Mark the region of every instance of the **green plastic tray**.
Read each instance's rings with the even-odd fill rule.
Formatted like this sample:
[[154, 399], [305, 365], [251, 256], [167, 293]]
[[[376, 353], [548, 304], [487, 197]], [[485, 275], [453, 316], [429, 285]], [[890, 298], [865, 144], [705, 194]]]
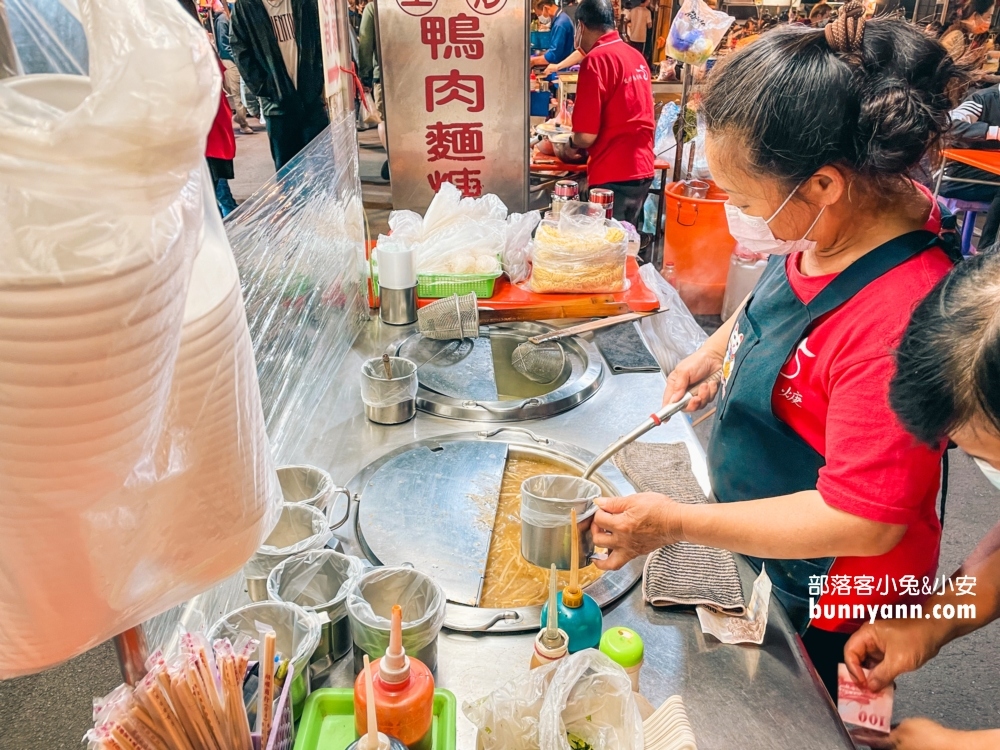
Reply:
[[472, 275], [418, 274], [417, 296], [423, 298], [440, 298], [449, 297], [456, 294], [460, 296], [475, 292], [478, 299], [488, 299], [493, 296], [495, 283], [499, 275]]
[[[308, 696], [296, 736], [294, 750], [345, 750], [356, 738], [354, 719], [354, 695], [352, 689], [340, 688], [324, 688], [315, 691]], [[456, 750], [456, 741], [457, 700], [452, 692], [436, 688], [433, 703], [432, 750]]]

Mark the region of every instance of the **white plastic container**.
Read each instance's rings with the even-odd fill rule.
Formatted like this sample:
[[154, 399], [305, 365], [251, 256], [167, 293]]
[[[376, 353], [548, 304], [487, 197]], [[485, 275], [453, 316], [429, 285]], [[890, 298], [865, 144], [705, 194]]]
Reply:
[[769, 256], [766, 254], [753, 252], [737, 244], [730, 261], [722, 308], [721, 317], [724, 322], [729, 319], [753, 289], [763, 272]]

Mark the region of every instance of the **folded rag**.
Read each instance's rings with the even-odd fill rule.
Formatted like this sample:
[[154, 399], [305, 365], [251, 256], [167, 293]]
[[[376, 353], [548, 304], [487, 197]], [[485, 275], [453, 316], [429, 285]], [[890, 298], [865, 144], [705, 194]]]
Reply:
[[[646, 602], [655, 606], [705, 606], [715, 611], [734, 616], [741, 616], [747, 612], [739, 575], [732, 553], [726, 550], [683, 542], [678, 542], [655, 551], [647, 557], [643, 577], [643, 595]], [[706, 498], [692, 471], [687, 447], [684, 443], [662, 444], [637, 442], [624, 447], [615, 458], [615, 464], [639, 491], [665, 494], [680, 503], [706, 503]]]
[[594, 332], [594, 341], [615, 374], [651, 372], [660, 372], [660, 367], [644, 342], [634, 321], [624, 323]]

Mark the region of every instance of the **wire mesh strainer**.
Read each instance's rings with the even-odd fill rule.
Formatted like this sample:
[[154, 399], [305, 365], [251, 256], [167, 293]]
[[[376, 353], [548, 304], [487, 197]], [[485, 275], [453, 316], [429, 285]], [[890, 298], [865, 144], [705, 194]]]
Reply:
[[457, 340], [479, 337], [479, 316], [475, 292], [462, 296], [455, 295], [437, 300], [418, 311], [418, 331], [427, 338], [438, 340]]
[[539, 383], [551, 383], [560, 376], [564, 368], [566, 360], [565, 353], [562, 346], [557, 342], [548, 342], [540, 344], [525, 342], [516, 347], [512, 353], [511, 362], [512, 367], [520, 374], [532, 381]]

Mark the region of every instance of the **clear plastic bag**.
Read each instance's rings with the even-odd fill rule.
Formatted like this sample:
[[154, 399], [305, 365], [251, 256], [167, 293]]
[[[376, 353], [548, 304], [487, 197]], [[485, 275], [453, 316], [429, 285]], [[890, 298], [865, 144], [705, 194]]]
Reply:
[[346, 583], [347, 593], [346, 602], [354, 643], [367, 654], [377, 657], [383, 654], [388, 646], [392, 605], [399, 604], [402, 609], [403, 644], [408, 654], [415, 655], [437, 638], [445, 618], [445, 596], [439, 585], [429, 576], [407, 567], [381, 567], [372, 570]]
[[322, 549], [333, 536], [327, 516], [321, 511], [311, 506], [300, 504], [284, 504], [277, 523], [272, 531], [244, 567], [244, 573], [248, 579], [266, 580], [273, 568], [293, 555], [310, 550]]
[[696, 321], [674, 287], [665, 280], [652, 265], [646, 264], [639, 269], [640, 277], [645, 284], [658, 298], [662, 312], [639, 321], [640, 332], [646, 344], [664, 373], [670, 373], [680, 361], [696, 351], [707, 338], [707, 334]]
[[362, 368], [361, 393], [363, 402], [368, 406], [379, 408], [389, 407], [415, 399], [419, 386], [416, 364], [404, 358], [392, 357], [391, 362], [393, 373], [392, 381], [386, 378], [382, 359], [378, 358], [366, 361]]
[[507, 218], [505, 245], [502, 258], [503, 271], [507, 274], [512, 283], [518, 284], [527, 279], [530, 273], [530, 244], [532, 234], [542, 218], [539, 211], [530, 211], [524, 214], [513, 213]]
[[630, 678], [623, 668], [599, 651], [588, 649], [570, 655], [559, 661], [531, 670], [525, 677], [509, 682], [486, 697], [463, 705], [464, 714], [478, 729], [478, 750], [568, 750], [571, 740], [586, 743], [595, 750], [641, 750], [644, 745], [641, 716], [632, 692]]
[[346, 581], [361, 575], [365, 569], [365, 564], [359, 558], [324, 549], [304, 552], [290, 557], [274, 568], [269, 575], [267, 585], [268, 596], [271, 600], [292, 602], [301, 606], [326, 611], [332, 620], [346, 613], [346, 592], [343, 585]]
[[41, 670], [69, 658], [188, 599], [238, 571], [268, 533], [280, 509], [280, 496], [264, 426], [254, 361], [235, 263], [218, 215], [204, 158], [204, 142], [219, 106], [220, 74], [208, 37], [174, 0], [125, 4], [97, 0], [84, 4], [82, 22], [88, 36], [91, 76], [33, 76], [0, 80], [0, 308], [0, 546], [0, 679]]
[[600, 487], [591, 481], [577, 477], [558, 475], [538, 475], [525, 480], [521, 489], [522, 501], [520, 511], [520, 517], [523, 522], [537, 527], [556, 528], [570, 525], [572, 510], [576, 510], [578, 519], [585, 517], [594, 508], [593, 501], [602, 495]]
[[724, 12], [714, 10], [702, 0], [686, 0], [681, 8], [670, 27], [666, 42], [666, 49], [669, 56], [684, 63], [700, 67], [706, 63], [735, 19]]
[[626, 270], [625, 266], [628, 248], [628, 237], [621, 224], [589, 211], [588, 204], [571, 202], [564, 203], [557, 222], [546, 218], [542, 221], [531, 244], [532, 273], [525, 287], [537, 293], [588, 293], [619, 292], [627, 289]]

